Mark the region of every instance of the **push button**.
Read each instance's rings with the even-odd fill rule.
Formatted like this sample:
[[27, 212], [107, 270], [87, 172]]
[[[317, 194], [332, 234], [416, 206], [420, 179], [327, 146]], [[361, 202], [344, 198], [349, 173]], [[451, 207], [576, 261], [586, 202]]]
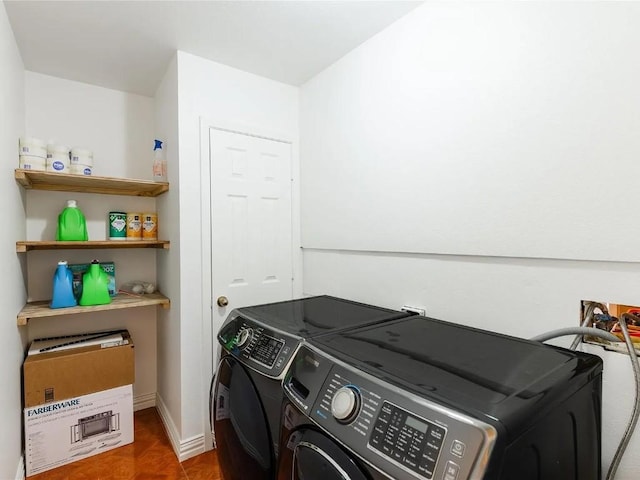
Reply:
[[438, 427], [435, 427], [430, 429], [429, 433], [430, 437], [436, 441], [442, 441], [442, 440], [444, 436], [444, 430]]
[[434, 472], [435, 462], [427, 461], [423, 459], [421, 463], [418, 466], [418, 472], [423, 474], [428, 477], [432, 476]]
[[459, 471], [459, 466], [453, 462], [452, 461], [448, 461], [445, 467], [444, 476], [443, 475], [443, 480], [457, 480]]
[[450, 450], [452, 454], [458, 457], [462, 458], [465, 452], [466, 447], [464, 443], [458, 440], [454, 440], [453, 442]]

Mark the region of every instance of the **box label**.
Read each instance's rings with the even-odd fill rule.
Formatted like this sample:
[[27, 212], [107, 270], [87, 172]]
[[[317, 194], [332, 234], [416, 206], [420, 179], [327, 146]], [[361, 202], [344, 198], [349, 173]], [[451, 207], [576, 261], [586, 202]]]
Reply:
[[132, 385], [120, 387], [49, 404], [24, 409], [26, 474], [29, 476], [128, 444], [133, 443], [133, 404]]

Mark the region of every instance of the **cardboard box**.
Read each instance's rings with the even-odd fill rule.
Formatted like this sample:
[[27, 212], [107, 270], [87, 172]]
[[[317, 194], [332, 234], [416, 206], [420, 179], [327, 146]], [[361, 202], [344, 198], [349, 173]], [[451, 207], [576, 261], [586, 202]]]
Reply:
[[[82, 294], [83, 276], [88, 270], [90, 265], [88, 262], [83, 264], [69, 264], [68, 267], [71, 271], [73, 275], [73, 289], [74, 295], [78, 301]], [[103, 271], [108, 275], [109, 279], [108, 288], [109, 294], [112, 298], [117, 295], [116, 281], [115, 276], [115, 266], [114, 262], [102, 262], [100, 265]]]
[[[24, 388], [24, 407], [26, 408], [106, 390], [125, 385], [133, 384], [135, 379], [134, 344], [128, 332], [124, 329], [121, 334], [126, 344], [112, 347], [113, 343], [105, 337], [95, 345], [77, 347], [78, 344], [70, 345], [71, 349], [50, 351], [45, 353], [29, 354], [23, 364]], [[59, 344], [72, 342], [69, 338], [53, 339]]]
[[134, 438], [133, 401], [132, 384], [108, 390], [24, 409], [25, 451], [26, 475], [30, 476], [125, 445], [132, 443]]

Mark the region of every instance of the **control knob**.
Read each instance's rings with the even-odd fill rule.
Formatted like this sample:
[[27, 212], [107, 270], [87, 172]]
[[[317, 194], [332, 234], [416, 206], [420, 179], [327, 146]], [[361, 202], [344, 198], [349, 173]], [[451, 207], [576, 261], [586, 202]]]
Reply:
[[250, 342], [253, 336], [253, 328], [243, 328], [237, 335], [237, 339], [236, 346], [240, 349], [246, 348]]
[[352, 422], [357, 416], [359, 412], [361, 404], [361, 399], [359, 391], [354, 386], [345, 386], [336, 391], [332, 399], [331, 406], [331, 412], [333, 416], [338, 422], [346, 424]]

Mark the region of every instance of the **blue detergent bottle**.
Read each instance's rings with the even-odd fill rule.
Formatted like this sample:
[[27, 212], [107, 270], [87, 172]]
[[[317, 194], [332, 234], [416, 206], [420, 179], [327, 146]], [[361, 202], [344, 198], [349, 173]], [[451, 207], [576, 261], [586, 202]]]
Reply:
[[58, 216], [58, 226], [56, 236], [56, 241], [87, 241], [88, 237], [85, 217], [81, 210], [79, 209], [75, 200], [68, 200], [67, 205]]
[[66, 261], [59, 261], [53, 279], [53, 291], [52, 300], [50, 304], [50, 308], [60, 308], [76, 306], [77, 304], [73, 291], [73, 276], [71, 270], [69, 269]]

